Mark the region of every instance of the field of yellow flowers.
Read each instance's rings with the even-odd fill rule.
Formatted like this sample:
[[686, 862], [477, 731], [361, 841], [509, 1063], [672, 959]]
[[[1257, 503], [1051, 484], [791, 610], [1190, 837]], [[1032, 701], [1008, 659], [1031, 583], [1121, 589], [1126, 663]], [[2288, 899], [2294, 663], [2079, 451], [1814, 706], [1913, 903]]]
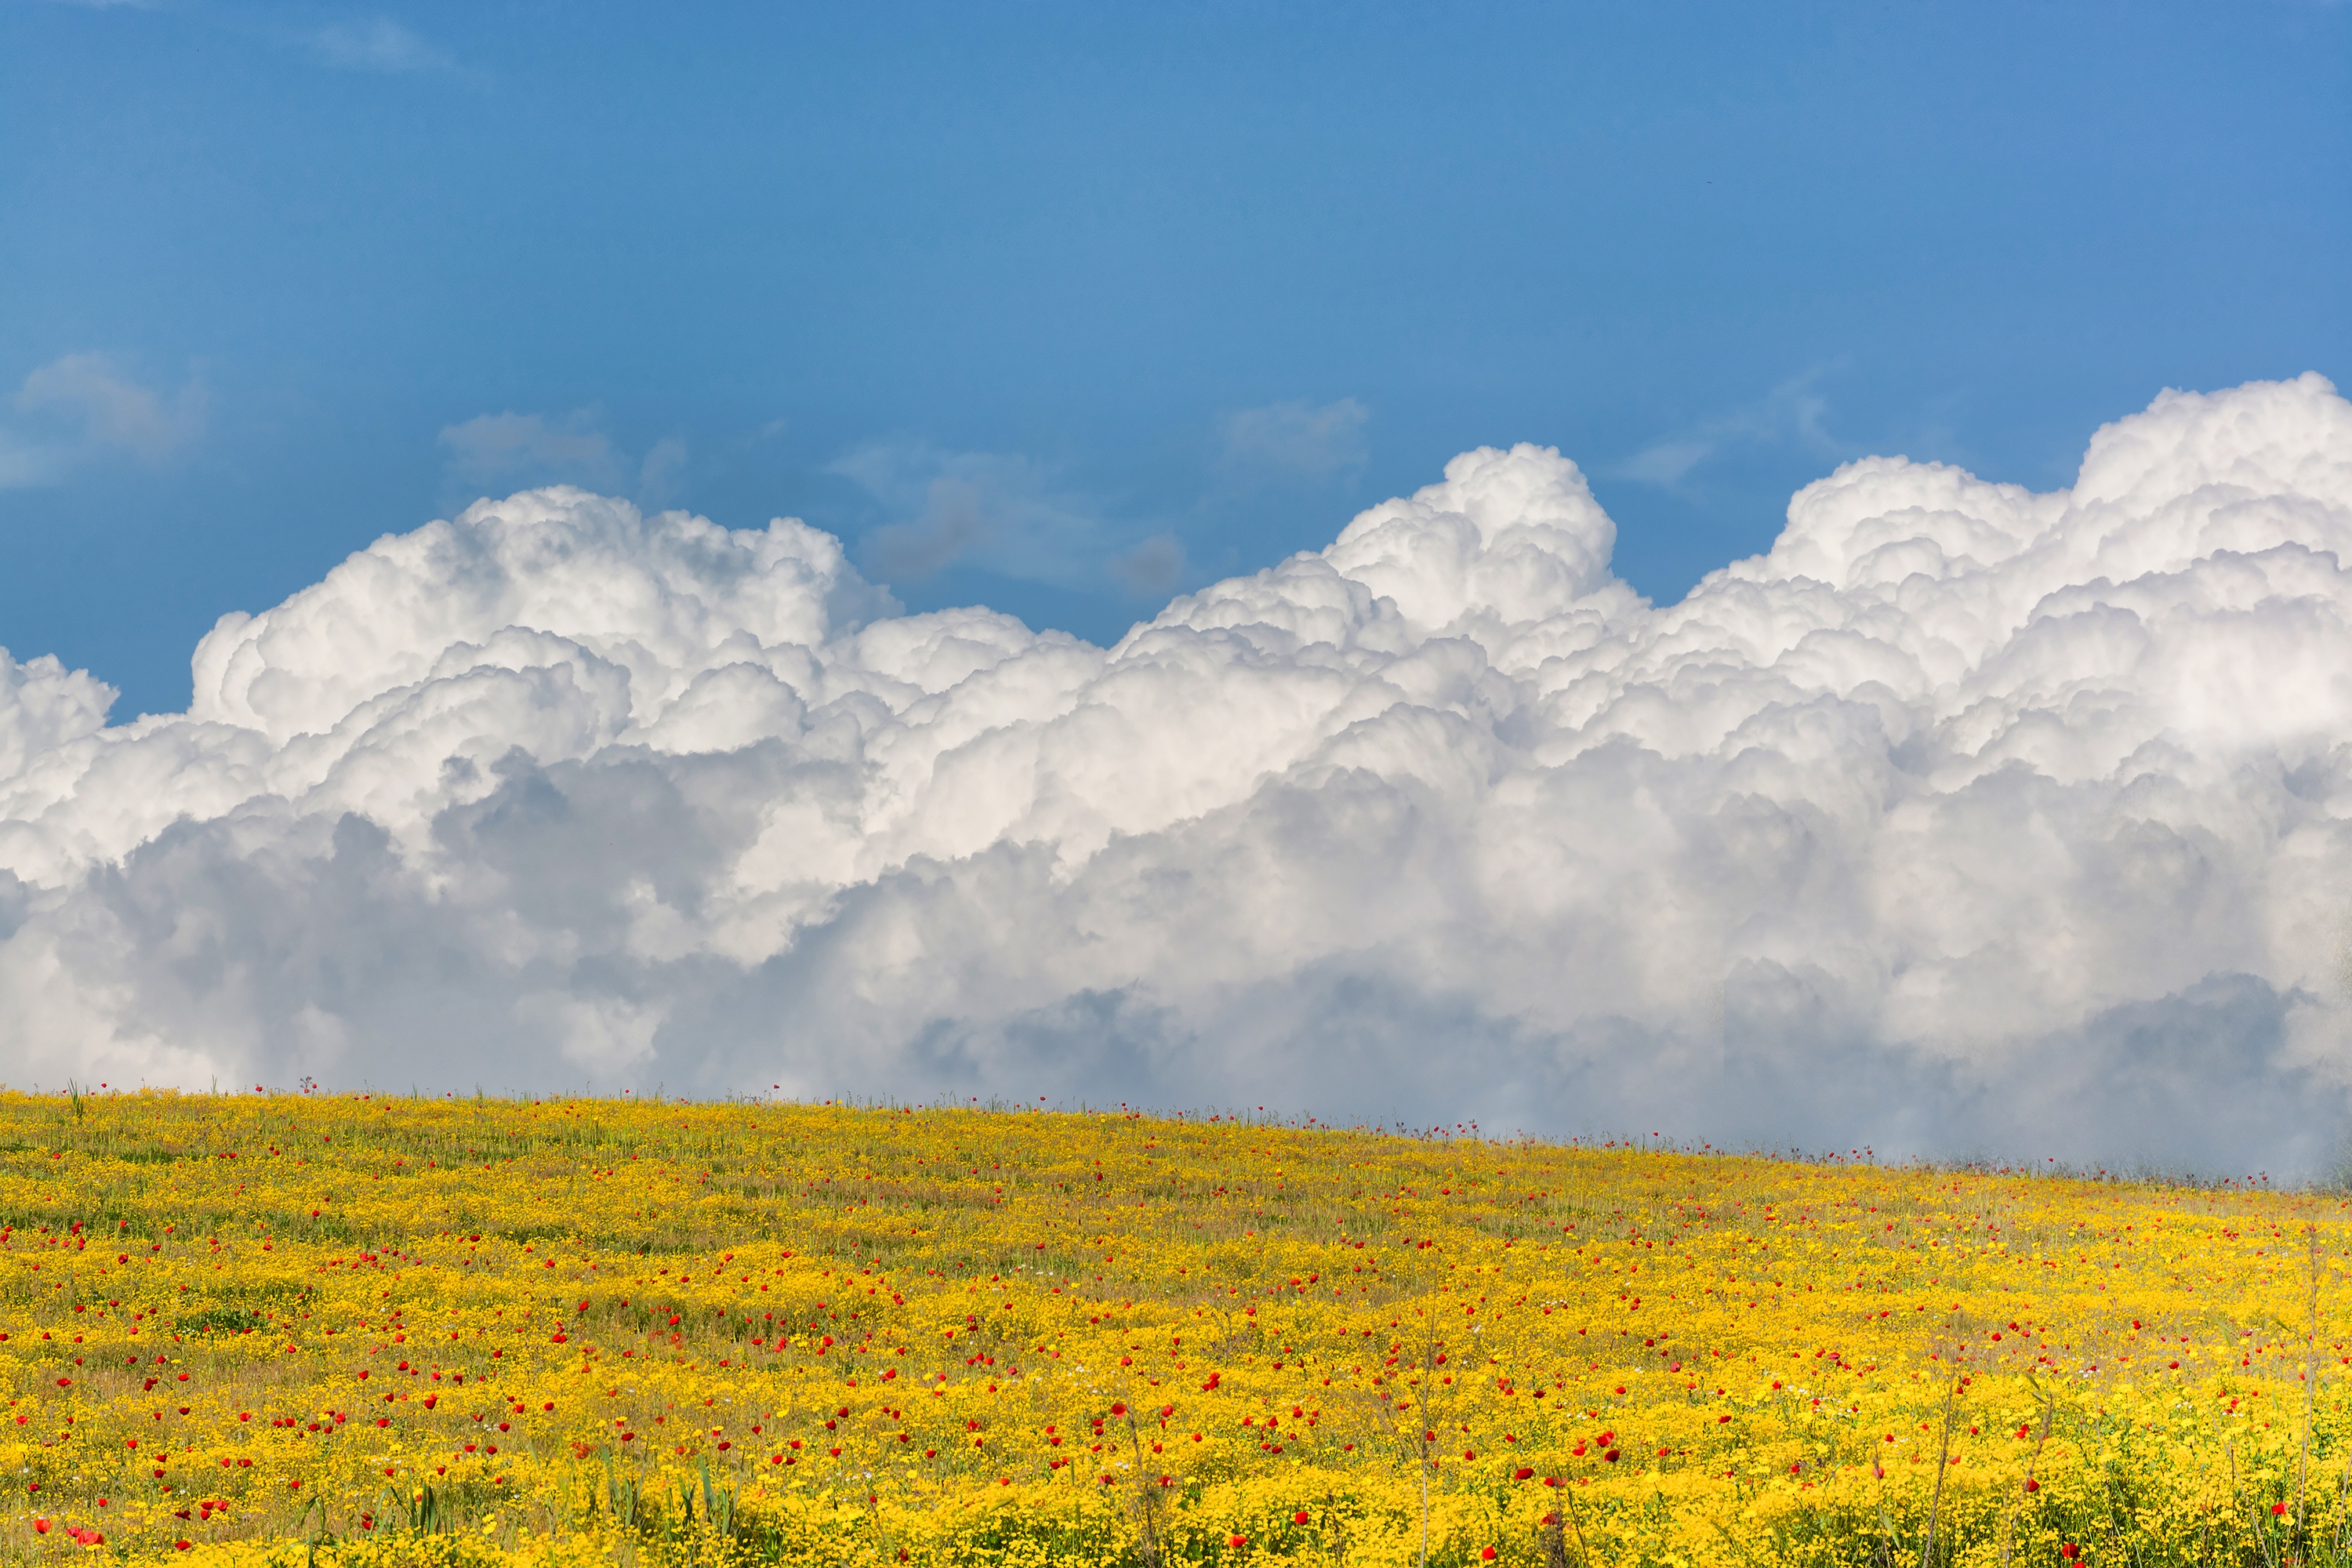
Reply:
[[2352, 1561], [2343, 1202], [2335, 1196], [1338, 1130], [1217, 1117], [559, 1099], [532, 1101], [251, 1093], [0, 1095], [1, 1556], [228, 1563], [1020, 1564], [2281, 1563]]

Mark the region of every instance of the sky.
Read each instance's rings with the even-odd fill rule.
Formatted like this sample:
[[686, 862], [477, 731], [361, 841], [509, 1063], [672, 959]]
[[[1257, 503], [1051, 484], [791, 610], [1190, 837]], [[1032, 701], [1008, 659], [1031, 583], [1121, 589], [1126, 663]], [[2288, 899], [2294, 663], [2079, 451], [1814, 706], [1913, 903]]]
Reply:
[[2344, 258], [2352, 252], [2352, 5], [961, 6], [368, 9], [0, 0], [0, 1084], [769, 1094], [1269, 1110], [1348, 1121], [2305, 1177], [2352, 1163], [2352, 432]]
[[1355, 510], [1427, 483], [1455, 451], [1532, 440], [1572, 456], [1621, 529], [1615, 569], [1643, 595], [1671, 604], [1712, 569], [1770, 546], [1792, 490], [1844, 459], [1895, 452], [2044, 489], [2068, 483], [2088, 432], [2160, 391], [2345, 370], [2352, 226], [2352, 7], [2305, 4], [1745, 5], [592, 7], [498, 4], [403, 9], [6, 0], [0, 29], [0, 647], [89, 669], [121, 692], [115, 718], [187, 705], [190, 648], [221, 615], [274, 605], [371, 541], [526, 486], [561, 480], [744, 527], [795, 516], [845, 539], [861, 572], [916, 610], [978, 603], [1106, 646], [1181, 591], [1322, 546]]

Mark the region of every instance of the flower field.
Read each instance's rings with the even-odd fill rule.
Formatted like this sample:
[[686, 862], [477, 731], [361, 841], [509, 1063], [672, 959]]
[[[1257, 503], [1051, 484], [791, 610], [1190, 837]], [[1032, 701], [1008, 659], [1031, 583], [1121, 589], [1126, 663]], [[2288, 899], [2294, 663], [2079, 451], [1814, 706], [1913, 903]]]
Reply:
[[229, 1563], [2271, 1563], [2349, 1561], [2346, 1205], [2335, 1196], [1380, 1133], [1219, 1118], [764, 1105], [148, 1094], [0, 1097], [0, 1557]]

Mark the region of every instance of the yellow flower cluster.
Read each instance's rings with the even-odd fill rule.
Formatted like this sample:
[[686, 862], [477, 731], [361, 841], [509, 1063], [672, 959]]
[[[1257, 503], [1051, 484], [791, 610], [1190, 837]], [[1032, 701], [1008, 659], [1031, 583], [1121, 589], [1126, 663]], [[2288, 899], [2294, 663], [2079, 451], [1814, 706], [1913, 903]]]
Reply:
[[0, 1093], [0, 1552], [30, 1562], [92, 1552], [194, 1563], [846, 1564], [2181, 1563], [2347, 1560], [2346, 1205], [2331, 1196], [1623, 1148], [1420, 1138], [1221, 1118], [725, 1103]]

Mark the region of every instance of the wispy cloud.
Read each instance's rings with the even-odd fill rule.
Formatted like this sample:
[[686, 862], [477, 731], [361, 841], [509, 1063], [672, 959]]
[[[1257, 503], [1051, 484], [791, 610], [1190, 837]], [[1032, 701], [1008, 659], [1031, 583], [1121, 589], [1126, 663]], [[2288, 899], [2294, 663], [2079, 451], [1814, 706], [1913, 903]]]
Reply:
[[1848, 455], [1846, 446], [1828, 432], [1829, 400], [1816, 386], [1823, 373], [1816, 369], [1780, 384], [1762, 398], [1655, 441], [1607, 470], [1615, 476], [1671, 489], [1681, 487], [1695, 470], [1717, 458], [1736, 451], [1793, 446], [1817, 457], [1833, 458]]
[[196, 438], [203, 427], [205, 398], [203, 388], [192, 381], [168, 401], [117, 369], [106, 355], [84, 353], [67, 354], [30, 373], [14, 398], [19, 410], [53, 412], [79, 422], [86, 438], [99, 445], [126, 449], [150, 461], [162, 460]]
[[609, 489], [619, 483], [622, 468], [610, 439], [597, 426], [601, 411], [585, 407], [557, 417], [509, 411], [478, 416], [441, 429], [438, 441], [452, 452], [452, 468], [458, 477], [484, 482], [501, 482], [525, 479], [571, 482]]
[[1615, 468], [1621, 476], [1667, 488], [1676, 486], [1688, 472], [1714, 452], [1717, 443], [1711, 439], [1664, 440], [1647, 447]]
[[449, 477], [462, 485], [533, 485], [568, 483], [609, 492], [631, 491], [649, 510], [669, 505], [683, 497], [690, 453], [686, 442], [675, 437], [657, 439], [641, 461], [629, 458], [603, 428], [603, 410], [591, 406], [557, 416], [507, 411], [481, 416], [442, 428], [437, 440], [450, 452]]
[[1108, 543], [1100, 509], [1092, 499], [1072, 490], [1055, 468], [1021, 455], [945, 451], [922, 441], [884, 441], [862, 446], [829, 465], [832, 471], [856, 481], [896, 518], [866, 531], [863, 543], [866, 563], [885, 582], [921, 579], [960, 560], [979, 559], [993, 571], [1032, 581], [1078, 586], [1097, 573]]
[[1171, 534], [1160, 533], [1150, 536], [1107, 563], [1106, 572], [1135, 597], [1161, 598], [1175, 591], [1183, 579], [1189, 560], [1182, 542]]
[[203, 435], [207, 398], [203, 386], [193, 379], [167, 396], [141, 383], [105, 354], [85, 352], [66, 354], [28, 373], [11, 400], [13, 407], [35, 425], [31, 432], [0, 429], [0, 489], [58, 482], [85, 462], [110, 452], [126, 452], [150, 464], [160, 463], [184, 450]]
[[0, 489], [30, 488], [58, 482], [70, 467], [68, 454], [58, 447], [27, 440], [4, 428], [0, 428]]
[[663, 509], [682, 497], [690, 454], [688, 445], [681, 437], [668, 437], [656, 440], [638, 467], [637, 495], [640, 503], [649, 509]]
[[309, 35], [310, 47], [324, 63], [339, 68], [391, 73], [453, 71], [456, 64], [447, 55], [397, 21], [381, 15], [331, 24]]
[[[325, 24], [310, 24], [299, 19], [273, 20], [223, 8], [178, 6], [180, 16], [230, 35], [305, 52], [319, 63], [332, 68], [386, 74], [436, 74], [465, 77], [479, 74], [466, 70], [449, 53], [397, 19], [383, 14], [354, 14]], [[94, 10], [161, 11], [169, 0], [47, 0], [51, 3]]]
[[1301, 401], [1286, 401], [1226, 414], [1221, 421], [1222, 465], [1231, 471], [1321, 480], [1345, 475], [1361, 468], [1370, 455], [1364, 433], [1370, 411], [1351, 396], [1318, 405]]
[[921, 514], [912, 521], [880, 525], [866, 540], [867, 563], [886, 581], [919, 580], [929, 576], [968, 552], [989, 543], [992, 534], [981, 517], [984, 498], [982, 488], [970, 480], [941, 477], [929, 485]]

